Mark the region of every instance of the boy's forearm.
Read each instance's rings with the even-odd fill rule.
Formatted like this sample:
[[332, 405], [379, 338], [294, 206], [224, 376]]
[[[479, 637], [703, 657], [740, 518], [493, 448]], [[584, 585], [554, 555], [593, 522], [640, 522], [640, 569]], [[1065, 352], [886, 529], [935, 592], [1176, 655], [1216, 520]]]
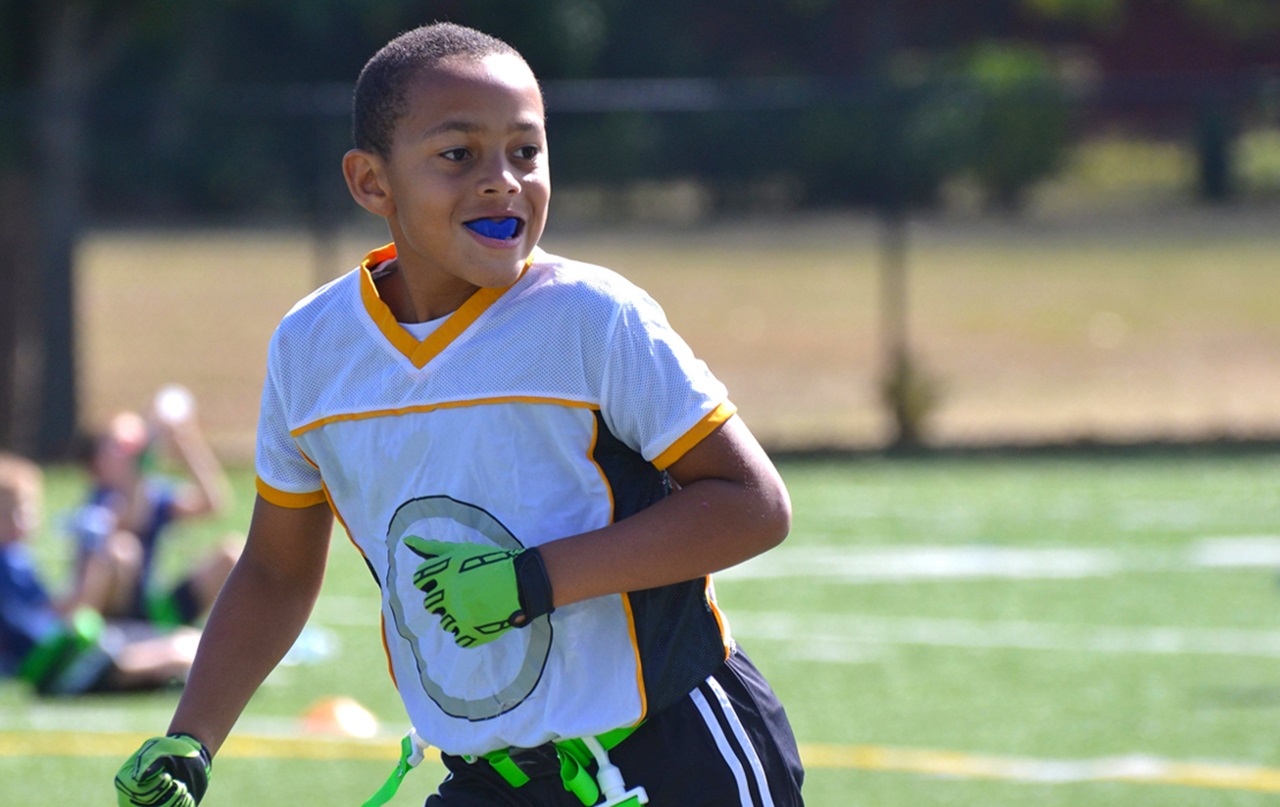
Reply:
[[758, 495], [733, 482], [711, 479], [696, 481], [640, 513], [601, 529], [540, 546], [557, 607], [596, 596], [652, 588], [701, 577], [737, 564], [772, 548], [784, 539], [789, 528], [789, 507], [762, 501]]
[[736, 416], [700, 442], [667, 470], [680, 487], [674, 493], [635, 515], [600, 529], [540, 546], [557, 607], [596, 596], [641, 590], [693, 579], [733, 566], [772, 548], [785, 538], [790, 528], [790, 500], [784, 484], [770, 460], [743, 423]]

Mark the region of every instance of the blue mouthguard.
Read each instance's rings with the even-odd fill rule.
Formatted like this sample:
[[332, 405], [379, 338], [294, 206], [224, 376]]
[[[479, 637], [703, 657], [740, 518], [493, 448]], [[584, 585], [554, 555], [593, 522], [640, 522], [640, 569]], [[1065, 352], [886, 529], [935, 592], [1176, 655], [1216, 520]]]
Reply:
[[514, 236], [518, 227], [519, 221], [515, 218], [506, 218], [501, 220], [482, 219], [466, 222], [467, 227], [481, 235], [491, 238], [506, 240]]

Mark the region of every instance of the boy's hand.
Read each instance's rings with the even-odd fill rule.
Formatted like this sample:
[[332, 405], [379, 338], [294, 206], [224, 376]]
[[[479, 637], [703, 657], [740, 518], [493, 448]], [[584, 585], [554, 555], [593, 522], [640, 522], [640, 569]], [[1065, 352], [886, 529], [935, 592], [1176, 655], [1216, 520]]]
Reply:
[[550, 583], [538, 549], [505, 550], [474, 544], [459, 544], [428, 540], [413, 536], [405, 536], [405, 545], [425, 560], [414, 573], [414, 585], [425, 593], [424, 608], [442, 618], [441, 628], [453, 634], [459, 647], [475, 647], [491, 642], [514, 627], [525, 627], [538, 617], [553, 611]]
[[115, 778], [119, 807], [195, 807], [205, 793], [211, 771], [211, 760], [208, 750], [197, 740], [189, 735], [175, 734], [149, 739], [121, 767]]

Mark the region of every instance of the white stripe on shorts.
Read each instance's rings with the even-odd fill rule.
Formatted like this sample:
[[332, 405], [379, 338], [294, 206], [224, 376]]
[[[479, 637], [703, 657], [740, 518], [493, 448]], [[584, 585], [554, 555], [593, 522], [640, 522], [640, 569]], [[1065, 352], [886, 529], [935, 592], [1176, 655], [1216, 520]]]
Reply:
[[757, 751], [752, 744], [738, 716], [730, 703], [727, 695], [717, 680], [712, 676], [706, 680], [715, 694], [730, 726], [750, 764], [762, 801], [762, 807], [774, 807], [765, 771]]
[[[725, 761], [734, 775], [743, 807], [755, 807], [742, 763], [712, 710], [712, 706], [699, 689], [694, 689], [690, 694]], [[715, 679], [709, 677], [707, 681], [726, 720], [742, 748], [749, 763], [763, 802], [761, 807], [774, 807], [762, 764], [724, 690]]]

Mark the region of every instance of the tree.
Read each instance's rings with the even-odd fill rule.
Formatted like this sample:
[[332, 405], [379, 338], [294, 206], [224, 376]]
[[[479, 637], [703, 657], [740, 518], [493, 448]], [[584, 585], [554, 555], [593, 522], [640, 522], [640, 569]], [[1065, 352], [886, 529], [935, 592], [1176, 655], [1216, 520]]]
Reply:
[[97, 79], [120, 53], [142, 4], [68, 0], [50, 3], [7, 2], [0, 11], [6, 30], [19, 34], [10, 40], [1, 87], [16, 95], [9, 111], [14, 123], [0, 160], [0, 210], [7, 225], [0, 227], [0, 284], [11, 292], [0, 339], [0, 445], [42, 458], [58, 456], [69, 448], [77, 423], [74, 256], [82, 220], [89, 95]]

